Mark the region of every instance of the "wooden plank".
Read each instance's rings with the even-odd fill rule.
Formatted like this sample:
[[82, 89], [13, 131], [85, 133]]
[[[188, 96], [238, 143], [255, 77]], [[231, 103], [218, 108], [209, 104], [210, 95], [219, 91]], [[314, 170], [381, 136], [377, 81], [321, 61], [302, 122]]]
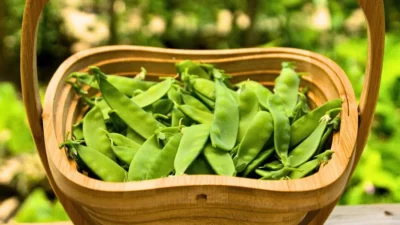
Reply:
[[400, 204], [378, 204], [374, 205], [369, 205], [347, 206], [337, 206], [332, 213], [325, 224], [328, 225], [355, 225], [359, 224], [366, 225], [400, 225]]
[[[325, 225], [390, 225], [400, 225], [400, 204], [378, 204], [376, 205], [369, 205], [347, 206], [337, 206], [333, 211]], [[72, 225], [72, 222], [58, 222], [56, 223], [40, 223], [28, 224], [26, 223], [17, 225]], [[14, 223], [9, 223], [10, 225]]]

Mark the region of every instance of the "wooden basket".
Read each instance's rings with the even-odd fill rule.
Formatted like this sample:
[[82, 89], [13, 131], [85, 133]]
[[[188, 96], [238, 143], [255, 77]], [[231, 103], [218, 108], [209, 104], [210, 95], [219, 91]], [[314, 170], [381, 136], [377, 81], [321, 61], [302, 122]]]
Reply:
[[[353, 170], [359, 159], [366, 142], [375, 108], [379, 89], [384, 41], [384, 18], [382, 0], [358, 0], [367, 17], [369, 33], [369, 44], [368, 64], [361, 98], [358, 106], [350, 83], [342, 69], [330, 60], [318, 54], [303, 50], [284, 48], [258, 48], [231, 50], [177, 50], [132, 46], [111, 46], [92, 49], [79, 52], [63, 62], [55, 73], [47, 89], [43, 112], [38, 95], [35, 43], [38, 20], [47, 0], [27, 0], [22, 29], [21, 60], [21, 74], [23, 95], [33, 136], [43, 164], [52, 187], [72, 220], [76, 224], [265, 224], [322, 224], [327, 218], [343, 191]], [[244, 178], [204, 175], [171, 177], [146, 181], [122, 183], [109, 183], [87, 177], [77, 171], [73, 163], [69, 162], [64, 151], [58, 149], [59, 143], [63, 141], [66, 133], [81, 115], [82, 107], [70, 86], [65, 83], [65, 79], [68, 74], [75, 71], [85, 71], [89, 65], [97, 65], [107, 73], [128, 76], [139, 72], [139, 67], [144, 66], [151, 77], [175, 75], [175, 62], [185, 59], [191, 59], [214, 64], [233, 76], [234, 82], [250, 78], [261, 82], [267, 86], [272, 86], [283, 61], [295, 61], [299, 71], [309, 72], [310, 76], [304, 77], [301, 84], [310, 87], [309, 96], [313, 105], [320, 105], [328, 99], [343, 98], [341, 131], [334, 135], [332, 148], [335, 152], [331, 161], [316, 174], [299, 180], [266, 181]]]

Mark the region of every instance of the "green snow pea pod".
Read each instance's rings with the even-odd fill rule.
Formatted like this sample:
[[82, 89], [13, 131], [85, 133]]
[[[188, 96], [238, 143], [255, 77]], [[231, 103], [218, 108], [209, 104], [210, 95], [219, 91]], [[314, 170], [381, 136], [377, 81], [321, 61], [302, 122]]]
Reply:
[[291, 130], [289, 119], [286, 114], [284, 106], [280, 97], [274, 94], [268, 98], [268, 103], [269, 109], [273, 119], [274, 129], [274, 144], [275, 150], [281, 161], [285, 165], [287, 165], [287, 156], [289, 147], [290, 139], [290, 128]]
[[329, 138], [333, 137], [332, 136], [333, 131], [337, 129], [340, 123], [340, 117], [336, 117], [328, 124], [327, 128], [322, 137], [316, 152], [316, 154], [320, 154], [324, 148]]
[[185, 104], [193, 107], [206, 112], [210, 112], [210, 111], [207, 106], [202, 103], [201, 101], [194, 97], [190, 95], [182, 93], [181, 95], [184, 103]]
[[196, 97], [197, 95], [197, 99], [198, 98], [206, 105], [211, 109], [214, 109], [215, 108], [215, 104], [214, 100], [212, 100], [204, 96], [200, 93], [195, 90], [193, 92]]
[[211, 140], [213, 147], [223, 150], [227, 151], [231, 151], [235, 145], [237, 137], [239, 125], [239, 112], [237, 104], [235, 100], [229, 92], [229, 90], [221, 80], [217, 78], [215, 81], [216, 101], [216, 105], [214, 113], [213, 121], [211, 126], [210, 133]]
[[177, 175], [182, 175], [190, 165], [199, 155], [202, 151], [209, 137], [209, 125], [202, 124], [200, 125], [195, 125], [186, 128], [182, 130], [183, 136], [179, 145], [178, 150], [174, 162], [174, 167]]
[[213, 114], [212, 114], [209, 112], [203, 111], [188, 105], [176, 105], [176, 107], [186, 115], [186, 116], [195, 121], [202, 124], [211, 124], [213, 121]]
[[[254, 90], [257, 97], [260, 105], [263, 109], [268, 110], [269, 110], [268, 105], [268, 101], [267, 101], [270, 95], [271, 97], [272, 93], [269, 89], [265, 87], [261, 84], [257, 82], [249, 80], [250, 81], [246, 81], [246, 84], [249, 88]], [[243, 84], [245, 84], [244, 83], [237, 85], [239, 86]]]
[[72, 134], [74, 138], [74, 140], [84, 140], [83, 127], [83, 120], [80, 121], [72, 126]]
[[331, 150], [326, 150], [326, 151], [316, 156], [316, 158], [305, 163], [298, 167], [298, 169], [292, 172], [289, 176], [292, 179], [297, 179], [302, 178], [308, 175], [313, 171], [317, 169], [321, 164], [327, 163], [327, 162], [332, 154], [334, 152]]
[[297, 102], [297, 98], [299, 87], [300, 79], [299, 75], [295, 72], [290, 63], [282, 63], [282, 69], [280, 75], [276, 78], [275, 83], [274, 91], [276, 95], [277, 95], [281, 98], [285, 108], [287, 116], [291, 118], [292, 116], [293, 118], [293, 111], [295, 107]]
[[111, 110], [108, 112], [110, 120], [112, 124], [112, 130], [116, 132], [120, 132], [121, 133], [125, 131], [127, 127], [126, 123], [122, 120], [114, 110]]
[[171, 112], [171, 126], [176, 127], [174, 126], [179, 126], [180, 124], [187, 125], [189, 124], [188, 119], [182, 112], [182, 111], [174, 107], [173, 108]]
[[103, 73], [96, 67], [90, 67], [90, 71], [95, 75], [96, 79], [99, 84], [100, 90], [104, 98], [110, 107], [115, 110], [122, 120], [124, 120], [126, 124], [140, 135], [145, 138], [151, 137], [158, 128], [158, 127], [163, 126], [155, 119], [134, 102], [109, 83], [107, 80], [107, 76]]
[[260, 180], [277, 180], [285, 178], [293, 171], [297, 170], [293, 168], [283, 167], [284, 168], [274, 171], [267, 171], [259, 169], [256, 170], [256, 173], [261, 176]]
[[128, 174], [128, 181], [136, 181], [145, 180], [149, 171], [150, 167], [155, 160], [161, 152], [161, 148], [158, 144], [157, 139], [155, 135], [153, 135], [145, 141], [133, 158], [130, 164]]
[[297, 167], [301, 165], [306, 162], [314, 155], [317, 150], [318, 147], [321, 140], [321, 138], [326, 128], [328, 123], [331, 119], [328, 115], [324, 115], [320, 120], [320, 122], [316, 129], [302, 142], [296, 147], [293, 149], [289, 155], [289, 163], [291, 167]]
[[177, 153], [180, 142], [182, 138], [182, 134], [178, 133], [171, 137], [167, 143], [161, 151], [161, 153], [156, 156], [154, 161], [150, 167], [148, 172], [147, 175], [146, 179], [153, 179], [157, 178], [166, 177], [174, 171], [174, 163], [175, 157]]
[[189, 74], [196, 75], [199, 77], [206, 79], [210, 79], [211, 77], [210, 71], [214, 68], [213, 67], [211, 64], [197, 63], [194, 62], [190, 60], [186, 60], [176, 63], [176, 68], [179, 74], [183, 73], [186, 70]]
[[164, 146], [169, 140], [172, 137], [177, 134], [181, 132], [182, 127], [180, 124], [179, 126], [173, 127], [167, 127], [159, 128], [155, 133], [158, 142], [160, 146]]
[[132, 148], [137, 149], [139, 149], [141, 145], [141, 144], [136, 142], [121, 134], [117, 133], [107, 133], [108, 138], [111, 140], [112, 140], [113, 144], [117, 146], [123, 146]]
[[272, 119], [271, 114], [265, 111], [259, 111], [251, 122], [239, 146], [238, 152], [236, 156], [237, 160], [236, 161], [236, 170], [241, 173], [247, 166], [250, 163], [254, 160], [262, 149], [264, 145], [268, 140], [272, 134], [274, 128]]
[[182, 88], [181, 87], [177, 87], [173, 85], [170, 89], [167, 94], [169, 100], [171, 100], [173, 102], [177, 102], [178, 104], [182, 104], [182, 99], [180, 91], [177, 90]]
[[[230, 152], [230, 154], [232, 157], [233, 158], [236, 160], [235, 158], [237, 154], [239, 147], [239, 145], [236, 145]], [[235, 160], [234, 162], [236, 163]]]
[[64, 145], [68, 146], [68, 145], [76, 149], [80, 158], [90, 170], [98, 176], [101, 180], [111, 182], [121, 182], [125, 181], [126, 177], [126, 171], [115, 162], [98, 151], [92, 148], [77, 144], [78, 143], [68, 143], [68, 142]]
[[216, 98], [216, 92], [215, 94], [216, 88], [214, 82], [210, 80], [199, 78], [195, 78], [191, 80], [191, 81], [194, 90], [199, 93], [203, 96], [211, 100], [215, 100]]
[[129, 166], [133, 158], [138, 151], [138, 148], [134, 148], [123, 146], [117, 146], [112, 143], [111, 145], [113, 151], [116, 156], [124, 165], [128, 165]]
[[152, 104], [167, 94], [171, 87], [173, 83], [173, 78], [168, 78], [170, 79], [166, 79], [163, 81], [158, 83], [151, 87], [146, 91], [140, 94], [133, 97], [132, 96], [132, 101], [133, 101], [139, 106], [143, 108]]
[[[149, 81], [145, 81], [138, 79], [133, 79], [128, 77], [112, 75], [108, 75], [108, 79], [111, 84], [116, 87], [119, 91], [128, 96], [131, 96], [134, 90], [140, 90], [145, 91], [155, 84], [157, 83]], [[95, 89], [99, 89], [99, 87], [98, 83], [94, 82], [95, 78], [87, 73], [81, 73], [77, 72], [79, 73], [73, 73], [68, 76], [71, 77], [75, 78], [80, 82], [90, 86], [91, 87]]]
[[276, 160], [265, 164], [263, 167], [264, 168], [266, 168], [270, 170], [278, 170], [283, 168], [285, 166], [278, 160]]
[[203, 152], [204, 157], [205, 157], [209, 164], [218, 175], [233, 176], [237, 175], [236, 174], [235, 166], [229, 152], [223, 151], [221, 151], [215, 148], [210, 144], [207, 144]]
[[231, 95], [235, 100], [236, 103], [239, 104], [239, 94], [235, 91], [231, 89], [228, 89]]
[[293, 111], [293, 114], [292, 123], [294, 122], [309, 112], [310, 110], [307, 103], [307, 98], [303, 93], [299, 92], [298, 94], [299, 98], [298, 102]]
[[251, 122], [259, 110], [259, 102], [254, 90], [244, 83], [244, 85], [240, 87], [239, 100], [238, 106], [239, 110], [239, 126], [237, 142], [238, 144], [242, 140]]
[[107, 120], [109, 119], [109, 112], [112, 110], [105, 100], [101, 99], [96, 99], [95, 102], [96, 106], [100, 108], [103, 114], [104, 119]]
[[83, 134], [85, 138], [85, 142], [87, 146], [100, 152], [111, 159], [115, 161], [115, 156], [112, 151], [111, 146], [106, 133], [106, 127], [102, 112], [98, 107], [94, 106], [85, 116], [83, 120]]
[[173, 106], [173, 102], [169, 99], [160, 99], [153, 103], [152, 108], [153, 114], [159, 114], [166, 115], [171, 112]]
[[196, 175], [203, 174], [215, 174], [214, 170], [211, 167], [203, 155], [199, 155], [192, 163], [187, 169], [185, 172], [185, 174], [193, 175], [198, 174]]
[[[320, 118], [326, 114], [330, 110], [336, 108], [340, 108], [342, 103], [342, 99], [334, 99], [336, 100], [331, 100], [325, 103], [319, 107], [311, 111], [296, 121], [291, 125], [290, 134], [291, 138], [290, 139], [290, 147], [296, 146], [298, 144], [311, 134], [315, 129], [318, 126]], [[336, 117], [336, 115], [332, 115], [332, 118]]]
[[262, 150], [250, 164], [248, 164], [248, 165], [242, 173], [243, 177], [247, 177], [254, 171], [264, 162], [271, 156], [274, 151], [274, 149], [273, 148], [263, 151]]
[[128, 127], [127, 129], [126, 136], [128, 138], [131, 140], [132, 140], [139, 144], [143, 144], [145, 141], [146, 140], [132, 129]]

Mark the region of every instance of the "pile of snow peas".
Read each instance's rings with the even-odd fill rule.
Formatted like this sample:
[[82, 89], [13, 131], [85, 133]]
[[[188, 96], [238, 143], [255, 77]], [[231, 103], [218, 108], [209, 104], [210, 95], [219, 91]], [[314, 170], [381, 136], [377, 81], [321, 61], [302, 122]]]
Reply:
[[[126, 77], [106, 74], [96, 67], [90, 67], [88, 73], [75, 72], [69, 75], [67, 81], [74, 89], [88, 109], [83, 118], [72, 126], [72, 132], [60, 146], [67, 151], [69, 157], [76, 161], [79, 171], [91, 177], [109, 182], [121, 182], [146, 180], [172, 176], [204, 174], [245, 177], [265, 180], [296, 179], [308, 176], [318, 171], [320, 167], [328, 162], [333, 152], [330, 147], [333, 134], [339, 129], [342, 100], [338, 99], [331, 100], [312, 110], [308, 106], [307, 87], [300, 87], [301, 77], [292, 63], [284, 63], [272, 91], [256, 81], [248, 80], [233, 84], [229, 75], [212, 65], [185, 60], [176, 64], [177, 77], [161, 77], [159, 82], [146, 80], [146, 71], [143, 67], [141, 72], [134, 77]], [[96, 90], [98, 94], [89, 94], [87, 90]]]

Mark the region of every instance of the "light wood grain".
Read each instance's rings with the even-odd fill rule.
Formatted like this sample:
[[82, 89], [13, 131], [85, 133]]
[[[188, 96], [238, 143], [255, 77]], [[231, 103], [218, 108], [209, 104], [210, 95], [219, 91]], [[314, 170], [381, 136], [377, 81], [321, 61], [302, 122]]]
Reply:
[[[368, 50], [367, 63], [362, 91], [359, 106], [359, 131], [356, 144], [355, 157], [351, 172], [350, 179], [360, 159], [368, 138], [378, 98], [381, 77], [383, 60], [385, 35], [385, 25], [383, 0], [358, 0], [359, 4], [365, 15], [367, 23], [368, 33]], [[330, 205], [320, 210], [314, 220], [311, 224], [319, 224], [327, 218], [339, 199]]]
[[[380, 76], [381, 64], [380, 46], [382, 34], [373, 34], [370, 39], [370, 57], [366, 76], [360, 110], [362, 133], [358, 133], [358, 113], [354, 94], [349, 81], [343, 71], [332, 61], [320, 55], [306, 51], [286, 48], [193, 51], [189, 50], [174, 50], [132, 46], [115, 46], [92, 49], [78, 53], [66, 60], [56, 72], [50, 83], [46, 94], [44, 110], [42, 116], [37, 87], [35, 45], [37, 22], [46, 0], [27, 0], [24, 17], [21, 47], [21, 74], [24, 100], [26, 105], [30, 124], [37, 147], [51, 184], [61, 202], [72, 219], [77, 224], [186, 224], [190, 221], [199, 224], [215, 223], [222, 224], [229, 224], [233, 221], [242, 221], [237, 224], [298, 224], [305, 216], [317, 224], [323, 223], [341, 194], [352, 170], [354, 156], [359, 157], [359, 150], [364, 147], [375, 105]], [[215, 64], [233, 75], [236, 80], [244, 79], [248, 77], [261, 81], [267, 85], [272, 85], [275, 71], [279, 71], [281, 61], [295, 61], [299, 70], [310, 72], [310, 78], [303, 83], [311, 84], [311, 97], [317, 106], [326, 100], [339, 97], [343, 99], [343, 107], [341, 131], [335, 135], [332, 148], [335, 152], [333, 160], [318, 173], [302, 180], [278, 181], [261, 181], [243, 178], [208, 176], [188, 176], [167, 178], [140, 182], [118, 183], [109, 183], [91, 179], [77, 172], [74, 166], [69, 163], [64, 152], [58, 150], [58, 146], [81, 110], [76, 98], [68, 85], [64, 84], [64, 79], [70, 72], [81, 71], [93, 64], [97, 64], [108, 72], [118, 74], [131, 74], [144, 65], [153, 76], [170, 75], [175, 74], [174, 63], [183, 59], [193, 59]], [[382, 32], [381, 22], [370, 22], [371, 18], [384, 16], [373, 14], [381, 11], [381, 0], [359, 0], [369, 22], [370, 31]], [[135, 218], [128, 218], [131, 213], [137, 214]], [[247, 216], [237, 212], [244, 209]], [[355, 148], [357, 134], [359, 146]], [[222, 212], [210, 215], [210, 211]]]
[[[375, 205], [367, 205], [345, 206], [336, 206], [326, 222], [325, 225], [400, 225], [400, 204], [377, 204]], [[55, 223], [20, 223], [17, 225], [70, 225], [73, 223], [67, 222], [59, 222]], [[234, 222], [230, 224], [238, 224]]]

